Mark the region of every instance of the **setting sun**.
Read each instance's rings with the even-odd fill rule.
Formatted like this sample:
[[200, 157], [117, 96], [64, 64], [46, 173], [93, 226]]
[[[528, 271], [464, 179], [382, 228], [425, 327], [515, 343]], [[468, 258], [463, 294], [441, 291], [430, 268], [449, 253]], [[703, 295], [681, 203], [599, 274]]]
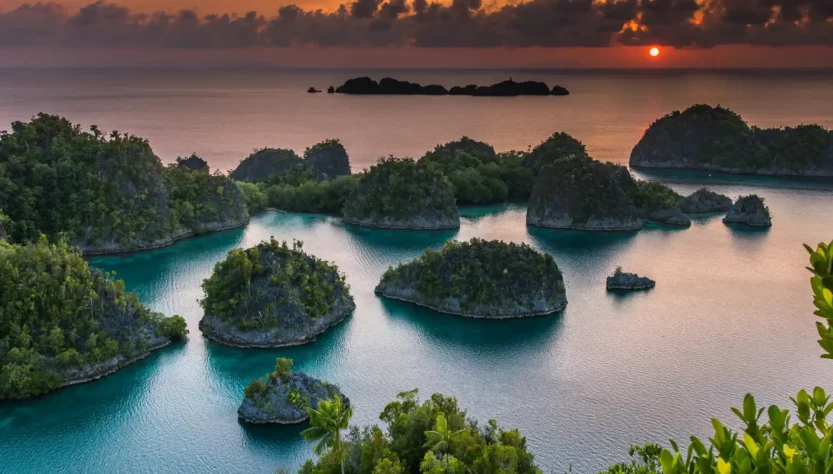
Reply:
[[649, 52], [650, 56], [655, 57], [657, 57], [658, 56], [660, 52], [659, 48], [655, 47], [652, 47]]

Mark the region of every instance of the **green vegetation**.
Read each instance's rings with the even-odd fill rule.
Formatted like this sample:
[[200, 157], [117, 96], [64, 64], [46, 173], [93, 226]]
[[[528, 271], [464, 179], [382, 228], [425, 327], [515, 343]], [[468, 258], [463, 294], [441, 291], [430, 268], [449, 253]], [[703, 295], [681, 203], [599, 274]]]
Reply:
[[312, 428], [304, 432], [304, 438], [312, 440], [321, 440], [315, 451], [319, 457], [316, 462], [308, 461], [299, 470], [300, 474], [390, 474], [398, 473], [449, 474], [484, 473], [540, 474], [540, 469], [535, 465], [533, 455], [527, 450], [526, 439], [516, 430], [504, 430], [492, 419], [484, 426], [480, 426], [458, 407], [456, 398], [436, 394], [421, 404], [417, 396], [417, 390], [399, 393], [396, 401], [389, 403], [379, 416], [385, 429], [375, 426], [363, 428], [351, 427], [346, 437], [341, 437], [340, 430], [346, 428], [351, 413], [338, 405], [338, 401], [319, 403], [319, 410], [310, 412]]
[[833, 176], [833, 166], [828, 158], [833, 150], [833, 132], [816, 125], [767, 129], [750, 126], [736, 113], [728, 109], [701, 104], [696, 104], [681, 112], [675, 111], [653, 122], [631, 154], [631, 164], [635, 166], [676, 167], [714, 169], [740, 173]]
[[422, 157], [418, 162], [428, 164], [444, 175], [452, 185], [458, 204], [478, 204], [500, 202], [510, 199], [527, 199], [534, 183], [534, 172], [523, 165], [523, 155], [518, 152], [496, 153], [490, 145], [476, 141], [464, 136], [459, 140], [440, 145]]
[[347, 198], [361, 183], [363, 175], [351, 175], [339, 177], [329, 181], [315, 181], [311, 179], [297, 185], [281, 184], [265, 187], [269, 206], [289, 212], [340, 214]]
[[[463, 312], [472, 311], [489, 313], [485, 310], [492, 307], [497, 315], [506, 315], [508, 309], [520, 313], [536, 312], [530, 308], [538, 307], [538, 313], [547, 308], [561, 309], [566, 298], [562, 276], [552, 256], [540, 253], [527, 245], [483, 240], [475, 238], [467, 242], [448, 241], [439, 252], [429, 249], [419, 258], [386, 271], [376, 291], [383, 294], [394, 296], [416, 289], [416, 303], [424, 303], [433, 307], [442, 305], [446, 300], [453, 300]], [[450, 309], [439, 306], [437, 310]]]
[[343, 276], [338, 273], [337, 267], [302, 251], [302, 242], [293, 242], [292, 248], [273, 239], [246, 250], [232, 249], [225, 260], [216, 264], [212, 275], [202, 283], [206, 298], [200, 301], [206, 315], [216, 316], [224, 321], [235, 324], [239, 329], [267, 329], [277, 327], [281, 321], [302, 317], [313, 321], [330, 313], [338, 298], [348, 294], [348, 287]]
[[634, 204], [638, 207], [648, 212], [665, 209], [675, 208], [679, 208], [684, 205], [686, 199], [669, 187], [657, 181], [650, 181], [634, 180], [636, 185], [631, 194]]
[[[705, 442], [692, 435], [688, 451], [682, 452], [673, 440], [670, 451], [653, 444], [631, 448], [632, 462], [618, 464], [608, 469], [607, 474], [744, 474], [767, 473], [802, 474], [833, 472], [833, 428], [827, 416], [833, 411], [833, 404], [824, 389], [817, 387], [810, 392], [802, 390], [792, 400], [795, 406], [797, 423], [792, 422], [789, 410], [774, 405], [759, 408], [752, 394], [745, 395], [741, 408], [732, 408], [733, 413], [740, 419], [742, 430], [738, 432], [728, 428], [717, 419], [711, 419], [715, 434]], [[833, 242], [820, 244], [814, 249], [805, 245], [810, 255], [811, 284], [814, 296], [815, 315], [823, 319], [816, 327], [820, 336], [819, 344], [824, 350], [823, 358], [833, 359]], [[761, 420], [765, 412], [766, 418]]]
[[564, 132], [557, 132], [534, 148], [524, 157], [523, 161], [524, 165], [538, 173], [544, 166], [552, 164], [559, 160], [572, 157], [587, 157], [586, 147], [583, 143]]
[[232, 171], [229, 176], [236, 181], [243, 181], [253, 183], [260, 183], [275, 179], [279, 179], [280, 175], [289, 169], [303, 166], [303, 161], [294, 151], [286, 149], [278, 149], [264, 148], [256, 151], [241, 161], [236, 169]]
[[333, 179], [351, 174], [349, 159], [348, 155], [344, 147], [338, 139], [329, 139], [318, 143], [306, 149], [304, 153], [304, 163], [314, 174], [316, 180], [321, 181]]
[[43, 233], [52, 241], [65, 240], [93, 253], [138, 249], [169, 242], [182, 235], [212, 228], [244, 223], [248, 217], [238, 191], [227, 178], [210, 175], [206, 172], [192, 172], [186, 163], [198, 165], [199, 158], [182, 160], [166, 169], [145, 140], [115, 131], [106, 137], [95, 125], [87, 133], [65, 119], [53, 115], [40, 114], [29, 122], [13, 122], [11, 132], [0, 133], [0, 207], [10, 219], [5, 229], [11, 242], [36, 242]]
[[273, 371], [267, 374], [266, 378], [259, 378], [252, 381], [244, 390], [244, 397], [253, 399], [262, 398], [267, 395], [269, 384], [279, 380], [283, 383], [288, 383], [292, 372], [293, 360], [286, 358], [277, 358], [275, 367]]
[[373, 225], [396, 227], [408, 227], [418, 220], [423, 220], [427, 227], [436, 224], [442, 228], [459, 226], [459, 217], [452, 188], [441, 173], [424, 163], [418, 163], [411, 159], [401, 159], [390, 157], [381, 160], [367, 171], [361, 183], [350, 195], [344, 205], [343, 212], [344, 218], [352, 222]]
[[172, 339], [182, 339], [187, 332], [184, 320], [176, 315], [170, 318], [150, 311], [138, 302], [136, 296], [125, 292], [123, 282], [89, 267], [76, 249], [63, 242], [50, 245], [43, 236], [36, 244], [12, 245], [0, 241], [0, 399], [23, 398], [38, 395], [58, 388], [67, 383], [81, 381], [106, 374], [106, 367], [97, 367], [102, 363], [118, 357], [123, 361], [145, 354]]
[[255, 214], [266, 209], [269, 204], [268, 196], [259, 185], [240, 181], [236, 183], [242, 194], [249, 214]]

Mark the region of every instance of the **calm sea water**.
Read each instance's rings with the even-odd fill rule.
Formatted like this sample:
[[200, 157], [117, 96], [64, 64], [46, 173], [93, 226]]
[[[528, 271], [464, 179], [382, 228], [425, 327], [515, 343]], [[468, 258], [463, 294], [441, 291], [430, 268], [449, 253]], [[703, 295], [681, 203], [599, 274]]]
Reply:
[[[833, 364], [819, 359], [803, 244], [833, 238], [832, 187], [812, 184], [773, 185], [772, 180], [743, 180], [745, 184], [713, 184], [714, 189], [732, 195], [754, 191], [764, 195], [775, 216], [771, 230], [751, 231], [726, 227], [717, 215], [698, 218], [689, 230], [653, 226], [638, 233], [598, 234], [531, 229], [524, 226], [524, 209], [514, 205], [464, 209], [461, 230], [441, 233], [395, 232], [350, 227], [333, 217], [268, 213], [255, 217], [247, 228], [188, 240], [158, 251], [91, 260], [95, 266], [114, 271], [155, 310], [185, 316], [191, 331], [189, 342], [163, 351], [102, 381], [70, 388], [32, 401], [0, 406], [0, 472], [273, 472], [279, 465], [293, 470], [313, 453], [299, 435], [302, 427], [252, 427], [238, 423], [236, 413], [245, 384], [272, 369], [275, 357], [293, 357], [297, 369], [339, 384], [355, 404], [354, 424], [374, 424], [381, 409], [401, 391], [419, 387], [424, 397], [436, 391], [455, 396], [479, 420], [497, 418], [504, 426], [521, 428], [545, 472], [562, 472], [571, 464], [576, 472], [591, 473], [625, 457], [628, 444], [710, 435], [710, 417], [718, 416], [734, 425], [729, 407], [739, 405], [745, 393], [752, 391], [762, 403], [786, 403], [797, 390], [830, 383]], [[200, 283], [231, 247], [249, 247], [268, 237], [304, 240], [307, 251], [336, 262], [346, 274], [357, 303], [355, 314], [311, 345], [279, 350], [237, 350], [206, 342], [198, 331]], [[448, 316], [375, 297], [373, 289], [386, 267], [417, 257], [426, 247], [440, 247], [445, 240], [476, 237], [524, 242], [553, 255], [564, 274], [569, 304], [563, 314], [517, 321], [481, 321]], [[655, 290], [623, 296], [605, 293], [605, 278], [617, 265], [657, 279]], [[671, 183], [680, 192], [693, 191], [699, 184]]]
[[[833, 364], [819, 359], [803, 244], [833, 239], [832, 184], [673, 173], [647, 176], [665, 181], [681, 192], [690, 192], [704, 183], [731, 196], [755, 191], [765, 197], [775, 216], [771, 230], [751, 231], [725, 227], [718, 216], [701, 217], [686, 231], [654, 226], [638, 233], [598, 234], [527, 229], [522, 208], [514, 205], [463, 209], [462, 229], [446, 233], [392, 232], [351, 227], [332, 217], [270, 213], [255, 217], [247, 228], [191, 239], [162, 250], [93, 260], [93, 265], [116, 272], [153, 309], [186, 317], [191, 333], [190, 341], [157, 354], [108, 378], [26, 402], [0, 405], [0, 473], [68, 472], [272, 472], [280, 466], [293, 470], [313, 453], [298, 435], [303, 427], [249, 427], [235, 418], [244, 385], [272, 369], [275, 357], [292, 357], [297, 369], [339, 384], [355, 404], [355, 424], [371, 424], [397, 392], [419, 387], [424, 398], [437, 391], [456, 396], [473, 417], [521, 429], [544, 471], [591, 473], [626, 457], [628, 444], [709, 435], [712, 415], [733, 422], [731, 411], [750, 390], [764, 403], [789, 404], [789, 395], [817, 384], [830, 386]], [[832, 127], [830, 78], [815, 74], [784, 77], [772, 74], [644, 74], [512, 72], [513, 79], [538, 79], [567, 86], [575, 93], [571, 97], [502, 99], [314, 96], [302, 93], [310, 85], [322, 88], [357, 74], [344, 72], [0, 71], [0, 125], [43, 110], [147, 137], [164, 160], [194, 151], [203, 154], [215, 168], [230, 168], [253, 148], [263, 146], [303, 147], [325, 137], [341, 137], [358, 169], [387, 154], [418, 155], [435, 144], [465, 134], [491, 142], [499, 149], [524, 148], [561, 129], [582, 138], [596, 157], [622, 162], [650, 120], [670, 110], [698, 102], [723, 103], [763, 126], [814, 121]], [[230, 248], [251, 246], [268, 237], [303, 240], [308, 251], [337, 263], [347, 276], [358, 305], [354, 315], [309, 346], [280, 350], [236, 350], [207, 343], [198, 332], [200, 283]], [[476, 237], [527, 243], [554, 256], [565, 276], [569, 305], [561, 315], [517, 321], [482, 321], [452, 317], [377, 298], [372, 291], [384, 270], [450, 240]], [[605, 293], [604, 280], [618, 264], [659, 281], [653, 291], [622, 296]], [[406, 72], [390, 75], [423, 82], [482, 83], [505, 78], [510, 72]]]
[[[164, 162], [195, 152], [223, 171], [234, 167], [255, 148], [282, 147], [302, 152], [304, 148], [326, 138], [341, 138], [349, 153], [355, 169], [363, 169], [385, 155], [418, 157], [435, 145], [465, 135], [491, 143], [499, 150], [526, 149], [557, 131], [567, 131], [585, 142], [593, 156], [604, 161], [626, 162], [632, 149], [650, 122], [671, 111], [697, 103], [722, 104], [742, 114], [751, 123], [767, 127], [817, 122], [832, 129], [833, 72], [798, 73], [757, 71], [743, 72], [699, 72], [475, 71], [364, 70], [358, 71], [253, 70], [26, 70], [0, 69], [0, 131], [14, 120], [26, 120], [40, 111], [63, 115], [85, 126], [96, 124], [105, 130], [116, 129], [147, 138]], [[516, 80], [539, 80], [567, 87], [573, 94], [567, 97], [474, 98], [470, 97], [365, 97], [304, 93], [311, 85], [323, 90], [358, 75], [389, 76], [428, 84], [489, 84], [511, 77]]]

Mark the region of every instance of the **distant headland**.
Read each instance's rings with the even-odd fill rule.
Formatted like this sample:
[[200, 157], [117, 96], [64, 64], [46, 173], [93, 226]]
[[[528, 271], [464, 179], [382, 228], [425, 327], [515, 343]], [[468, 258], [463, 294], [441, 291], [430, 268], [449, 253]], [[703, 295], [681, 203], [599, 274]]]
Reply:
[[544, 82], [530, 81], [516, 82], [510, 78], [495, 84], [484, 86], [473, 85], [455, 86], [449, 89], [437, 84], [424, 85], [385, 77], [378, 82], [368, 77], [358, 77], [350, 79], [336, 88], [330, 87], [327, 92], [360, 95], [459, 95], [485, 97], [540, 96], [562, 96], [569, 95], [569, 91], [562, 86], [556, 85], [551, 88]]

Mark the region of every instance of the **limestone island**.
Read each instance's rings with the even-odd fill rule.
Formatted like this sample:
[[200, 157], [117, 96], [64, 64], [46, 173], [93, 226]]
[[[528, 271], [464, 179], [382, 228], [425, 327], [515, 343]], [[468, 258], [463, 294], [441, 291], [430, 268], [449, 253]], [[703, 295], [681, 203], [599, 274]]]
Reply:
[[8, 217], [6, 228], [10, 241], [16, 243], [35, 242], [43, 233], [51, 240], [63, 239], [80, 248], [85, 255], [99, 255], [159, 248], [193, 235], [239, 227], [249, 222], [244, 196], [232, 180], [220, 174], [210, 173], [206, 162], [198, 157], [181, 158], [165, 167], [145, 139], [116, 132], [106, 134], [93, 125], [88, 133], [62, 117], [40, 114], [28, 122], [13, 122], [10, 133], [0, 135], [0, 201], [0, 207]]
[[684, 199], [681, 209], [685, 212], [690, 214], [705, 213], [724, 212], [729, 210], [732, 206], [732, 200], [727, 196], [713, 192], [705, 188], [701, 188]]
[[0, 240], [0, 309], [0, 343], [0, 401], [33, 397], [64, 387], [88, 382], [104, 377], [148, 356], [152, 352], [186, 337], [187, 332], [185, 320], [178, 316], [167, 317], [151, 311], [139, 302], [136, 296], [125, 291], [123, 282], [88, 266], [77, 249], [65, 243], [51, 244], [43, 237], [36, 243], [16, 245]]
[[743, 224], [755, 227], [769, 227], [772, 225], [770, 212], [763, 199], [756, 195], [752, 194], [744, 197], [739, 197], [723, 219], [723, 223], [732, 223]]
[[647, 277], [641, 277], [636, 274], [623, 272], [621, 267], [617, 267], [613, 275], [607, 277], [606, 286], [607, 290], [643, 290], [653, 288], [655, 287], [655, 281]]
[[538, 252], [527, 245], [483, 240], [475, 238], [467, 242], [450, 241], [439, 251], [429, 250], [419, 258], [386, 271], [375, 289], [376, 293], [384, 297], [408, 302], [440, 312], [473, 318], [494, 319], [518, 318], [551, 314], [564, 309], [567, 303], [563, 278], [552, 256]]
[[309, 420], [308, 409], [317, 407], [319, 401], [333, 399], [338, 396], [345, 405], [349, 407], [349, 399], [342, 394], [337, 386], [291, 370], [293, 360], [278, 357], [274, 371], [263, 378], [252, 381], [244, 390], [244, 398], [238, 410], [238, 417], [245, 422], [255, 424], [297, 424]]
[[411, 159], [391, 158], [382, 159], [365, 173], [364, 179], [351, 193], [345, 201], [342, 213], [345, 222], [361, 226], [396, 229], [423, 230], [456, 229], [460, 227], [460, 219], [453, 188], [440, 172], [425, 163], [418, 163]]
[[238, 182], [280, 184], [297, 184], [310, 179], [317, 181], [326, 181], [351, 174], [349, 158], [344, 146], [336, 139], [328, 139], [306, 148], [303, 159], [292, 150], [286, 149], [264, 148], [253, 153], [239, 163], [238, 167], [230, 173], [230, 177]]
[[675, 111], [655, 121], [647, 130], [632, 152], [630, 158], [630, 167], [696, 169], [756, 175], [833, 177], [833, 132], [817, 125], [763, 129], [748, 125], [737, 113], [725, 108], [699, 104], [682, 111]]
[[229, 174], [233, 180], [254, 183], [266, 182], [271, 176], [285, 172], [295, 166], [303, 166], [303, 159], [292, 150], [286, 149], [264, 148], [253, 153], [241, 161], [235, 169]]
[[319, 93], [322, 91], [312, 87], [311, 87], [307, 89], [307, 93]]
[[317, 181], [324, 181], [333, 179], [343, 176], [351, 175], [351, 169], [348, 155], [345, 148], [338, 139], [328, 139], [311, 146], [306, 149], [304, 155], [304, 165], [312, 171]]
[[569, 91], [564, 87], [557, 85], [550, 89], [544, 82], [530, 81], [517, 82], [510, 79], [487, 86], [470, 85], [462, 86], [454, 86], [450, 90], [441, 85], [424, 85], [385, 77], [378, 82], [368, 77], [358, 77], [346, 80], [343, 85], [336, 88], [333, 92], [338, 93], [361, 95], [450, 95], [483, 96], [503, 96], [501, 97], [527, 95], [544, 96], [551, 95], [560, 96], [569, 95]]
[[292, 247], [272, 239], [252, 248], [231, 250], [225, 260], [216, 264], [212, 276], [203, 282], [205, 298], [200, 301], [205, 313], [199, 324], [199, 328], [207, 338], [225, 345], [242, 348], [270, 348], [300, 345], [314, 341], [317, 335], [340, 322], [355, 309], [355, 304], [343, 276], [334, 265], [303, 252], [301, 242], [294, 242]]

